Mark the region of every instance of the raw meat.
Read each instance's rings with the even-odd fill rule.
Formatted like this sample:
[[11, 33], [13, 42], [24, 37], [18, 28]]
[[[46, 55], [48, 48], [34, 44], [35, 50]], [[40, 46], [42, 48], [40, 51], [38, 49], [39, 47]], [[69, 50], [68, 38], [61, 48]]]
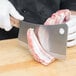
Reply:
[[[35, 35], [34, 29], [30, 28], [29, 30], [28, 28], [27, 34], [27, 38], [30, 51], [33, 56], [35, 60], [45, 65], [47, 65], [55, 60], [56, 59], [45, 51], [45, 50], [41, 45], [38, 38], [38, 35], [36, 35], [37, 33]], [[67, 9], [65, 10], [60, 10], [55, 13], [45, 21], [44, 25], [51, 25], [60, 24], [65, 22], [69, 20], [70, 18], [70, 14], [71, 14], [69, 10]]]
[[70, 18], [71, 12], [67, 9], [65, 10], [60, 10], [53, 14], [52, 15], [52, 16], [47, 19], [44, 24], [45, 25], [51, 25], [60, 24], [65, 22], [69, 20]]
[[28, 43], [30, 50], [31, 53], [36, 61], [40, 62], [45, 65], [47, 65], [55, 60], [55, 58], [48, 54], [41, 46], [34, 32], [34, 29], [30, 29], [32, 28], [28, 29], [27, 34]]

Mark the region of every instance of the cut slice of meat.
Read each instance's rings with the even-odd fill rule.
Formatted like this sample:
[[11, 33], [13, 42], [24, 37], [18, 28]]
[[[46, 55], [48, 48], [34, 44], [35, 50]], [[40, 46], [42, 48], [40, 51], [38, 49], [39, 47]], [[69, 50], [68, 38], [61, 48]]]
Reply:
[[41, 46], [35, 34], [33, 29], [29, 28], [31, 29], [28, 29], [27, 34], [28, 43], [30, 51], [33, 56], [35, 60], [45, 65], [47, 65], [55, 60], [55, 58], [47, 53], [46, 52]]

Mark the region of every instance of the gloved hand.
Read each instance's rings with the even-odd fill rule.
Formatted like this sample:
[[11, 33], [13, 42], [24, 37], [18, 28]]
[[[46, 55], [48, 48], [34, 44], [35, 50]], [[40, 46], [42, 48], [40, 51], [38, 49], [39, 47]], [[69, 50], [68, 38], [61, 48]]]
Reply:
[[23, 20], [24, 18], [25, 17], [21, 16], [12, 4], [9, 0], [2, 0], [0, 3], [0, 28], [6, 30], [4, 31], [8, 31], [12, 29], [12, 26], [10, 22], [10, 15], [19, 20]]
[[68, 25], [68, 36], [67, 43], [67, 47], [70, 47], [76, 45], [76, 15], [71, 15], [70, 18], [70, 20], [65, 23]]

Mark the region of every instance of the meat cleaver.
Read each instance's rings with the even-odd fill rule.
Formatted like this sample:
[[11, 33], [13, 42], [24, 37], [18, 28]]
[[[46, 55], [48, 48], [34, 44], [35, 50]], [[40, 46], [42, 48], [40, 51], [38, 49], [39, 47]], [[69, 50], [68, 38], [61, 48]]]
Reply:
[[50, 25], [44, 26], [46, 25], [35, 24], [23, 21], [21, 21], [20, 24], [19, 33], [18, 38], [21, 45], [26, 46], [28, 45], [27, 40], [27, 31], [29, 28], [33, 28], [36, 34], [37, 33], [38, 34], [38, 38], [41, 45], [45, 50], [46, 52], [53, 56], [57, 59], [65, 59], [66, 57], [66, 49], [67, 35], [68, 28], [66, 24], [51, 25], [49, 26]]

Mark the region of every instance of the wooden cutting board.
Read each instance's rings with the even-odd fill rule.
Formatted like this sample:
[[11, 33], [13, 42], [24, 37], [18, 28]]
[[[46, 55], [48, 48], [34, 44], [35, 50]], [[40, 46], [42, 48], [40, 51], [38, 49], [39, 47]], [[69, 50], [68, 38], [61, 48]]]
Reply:
[[67, 48], [67, 56], [66, 60], [56, 60], [56, 61], [52, 63], [47, 66], [45, 66], [35, 61], [32, 57], [27, 47], [23, 47], [20, 45], [19, 44], [18, 39], [9, 39], [11, 40], [6, 40], [0, 41], [0, 76], [76, 76], [76, 46], [69, 48]]

